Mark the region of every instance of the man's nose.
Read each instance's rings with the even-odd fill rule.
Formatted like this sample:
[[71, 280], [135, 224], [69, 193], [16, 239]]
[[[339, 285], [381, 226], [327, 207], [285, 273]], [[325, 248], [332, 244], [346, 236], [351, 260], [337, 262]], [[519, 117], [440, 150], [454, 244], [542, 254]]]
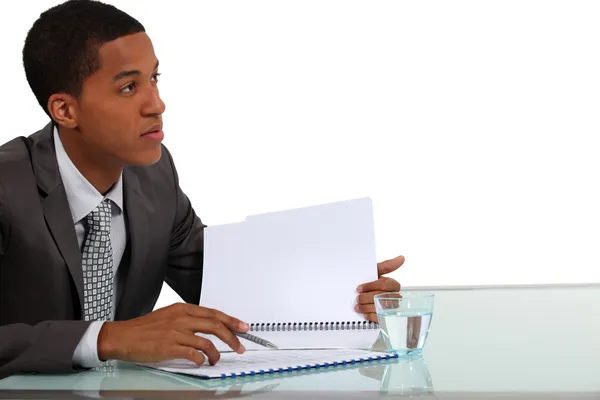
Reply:
[[143, 114], [147, 116], [158, 116], [164, 113], [166, 108], [165, 104], [162, 100], [157, 89], [152, 87], [148, 92], [147, 98], [144, 104], [143, 110]]

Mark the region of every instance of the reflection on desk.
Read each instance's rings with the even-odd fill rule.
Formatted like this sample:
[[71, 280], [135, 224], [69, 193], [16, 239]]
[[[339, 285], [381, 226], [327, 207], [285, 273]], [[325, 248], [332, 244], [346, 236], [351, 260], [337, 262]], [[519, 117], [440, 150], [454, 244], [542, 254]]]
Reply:
[[466, 290], [436, 290], [436, 305], [428, 341], [422, 357], [375, 361], [369, 363], [281, 373], [270, 375], [209, 381], [142, 368], [130, 363], [117, 363], [113, 375], [92, 371], [68, 375], [16, 375], [0, 380], [0, 398], [62, 398], [99, 395], [103, 397], [138, 398], [195, 398], [208, 397], [231, 398], [237, 397], [268, 398], [379, 398], [383, 396], [407, 396], [443, 399], [502, 398], [509, 394], [511, 398], [556, 399], [600, 399], [600, 315], [597, 304], [600, 297], [600, 285], [579, 287], [505, 288]]
[[139, 367], [133, 364], [120, 362], [115, 363], [115, 371], [109, 374], [97, 371], [87, 371], [72, 375], [21, 375], [8, 378], [0, 383], [0, 389], [24, 390], [34, 388], [38, 390], [64, 390], [89, 395], [94, 392], [99, 394], [129, 390], [180, 391], [201, 390], [219, 394], [231, 393], [240, 398], [274, 390], [287, 390], [296, 391], [309, 388], [320, 388], [330, 391], [382, 391], [397, 394], [421, 394], [433, 392], [432, 381], [425, 360], [420, 356], [415, 357], [376, 361], [365, 364], [349, 364], [345, 366], [286, 372], [248, 377], [207, 380], [195, 377], [169, 373], [153, 369]]

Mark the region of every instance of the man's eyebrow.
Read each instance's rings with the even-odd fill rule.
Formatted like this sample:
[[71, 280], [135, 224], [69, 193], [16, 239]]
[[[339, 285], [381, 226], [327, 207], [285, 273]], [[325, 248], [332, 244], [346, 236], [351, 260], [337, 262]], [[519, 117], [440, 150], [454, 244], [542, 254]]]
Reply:
[[[129, 76], [138, 75], [142, 73], [138, 70], [126, 70], [120, 72], [113, 77], [112, 80], [114, 82]], [[157, 69], [159, 65], [159, 61], [157, 61], [153, 69], [155, 70]]]

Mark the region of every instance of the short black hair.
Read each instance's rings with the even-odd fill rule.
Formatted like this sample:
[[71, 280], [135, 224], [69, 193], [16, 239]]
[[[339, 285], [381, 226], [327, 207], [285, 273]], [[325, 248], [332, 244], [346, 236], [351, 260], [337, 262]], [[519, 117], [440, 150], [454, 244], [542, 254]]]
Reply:
[[84, 80], [100, 68], [98, 48], [103, 44], [127, 35], [146, 31], [144, 26], [133, 17], [111, 5], [95, 0], [69, 0], [43, 12], [30, 29], [25, 40], [22, 55], [26, 78], [38, 102], [47, 115], [51, 117], [46, 105], [51, 94], [62, 92], [76, 97], [80, 95]]

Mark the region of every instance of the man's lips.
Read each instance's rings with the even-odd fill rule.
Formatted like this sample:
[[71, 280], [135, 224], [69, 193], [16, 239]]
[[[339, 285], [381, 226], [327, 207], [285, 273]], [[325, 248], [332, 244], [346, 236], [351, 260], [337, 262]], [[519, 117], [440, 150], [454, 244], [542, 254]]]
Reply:
[[153, 128], [152, 129], [146, 132], [141, 135], [142, 137], [159, 141], [162, 141], [164, 138], [164, 134], [161, 127], [159, 126], [155, 128]]
[[149, 134], [156, 133], [154, 132], [162, 131], [162, 124], [155, 124], [151, 126], [142, 133], [142, 136]]

